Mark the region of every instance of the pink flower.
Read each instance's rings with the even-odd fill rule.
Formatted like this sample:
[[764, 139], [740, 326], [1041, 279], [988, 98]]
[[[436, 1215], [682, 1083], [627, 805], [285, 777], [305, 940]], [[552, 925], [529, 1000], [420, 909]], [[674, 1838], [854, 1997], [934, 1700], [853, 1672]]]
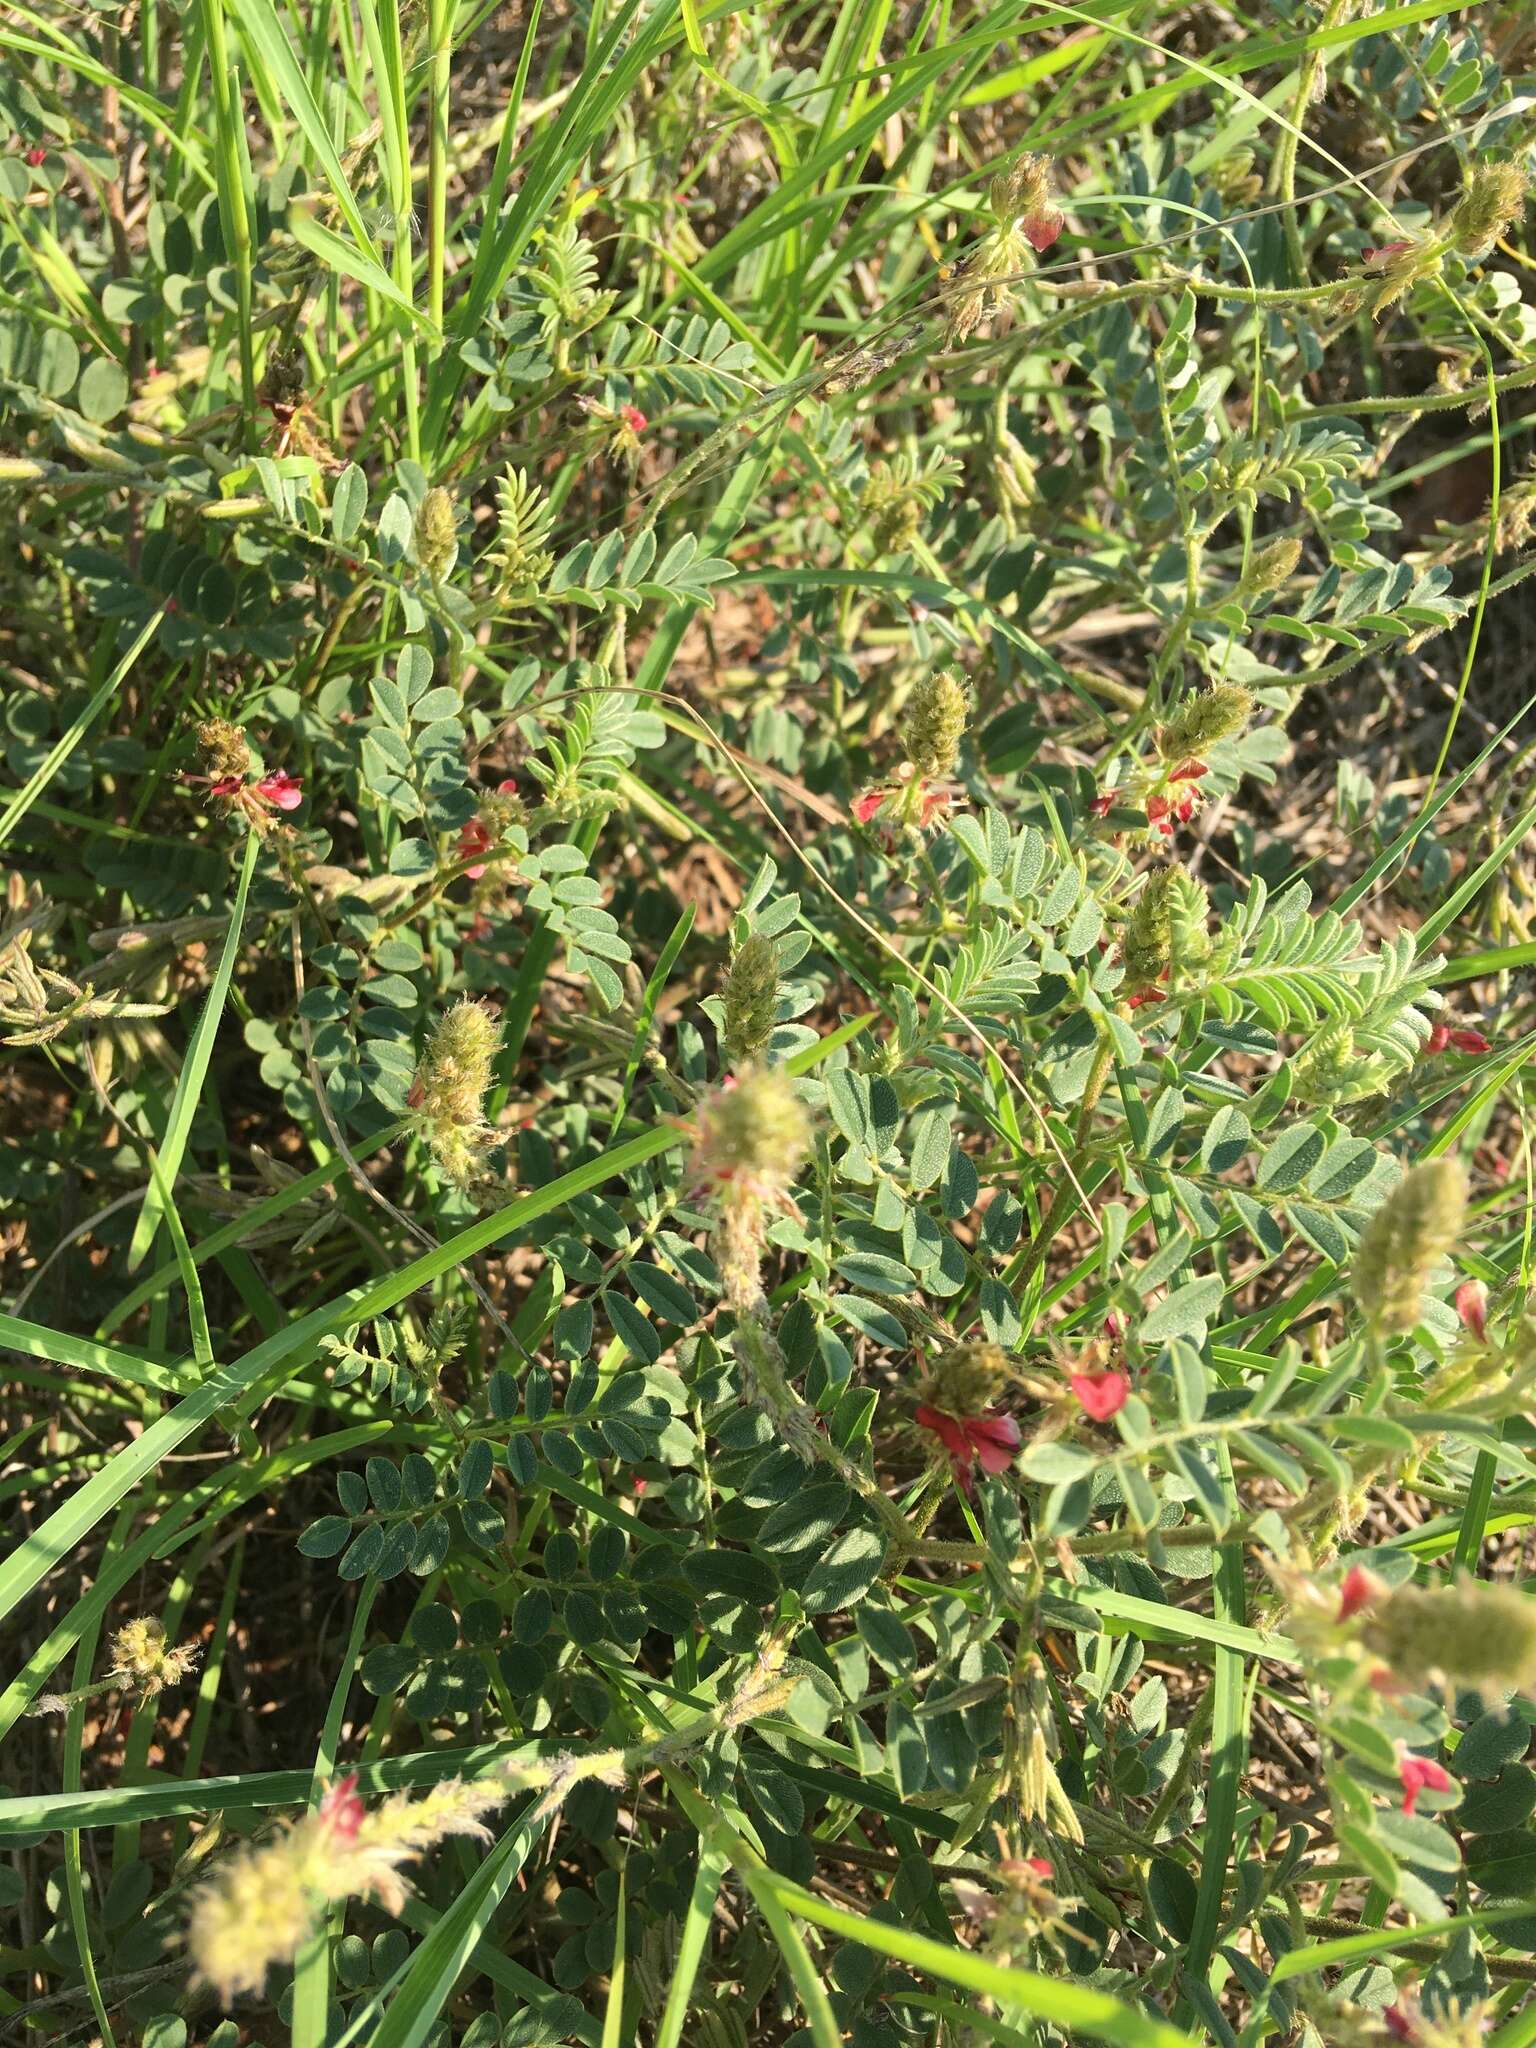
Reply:
[[1054, 209], [1048, 209], [1028, 216], [1019, 224], [1025, 239], [1036, 252], [1042, 253], [1052, 247], [1062, 232], [1065, 223], [1062, 214]]
[[29, 166], [40, 167], [46, 160], [47, 150], [41, 146], [33, 146], [26, 151], [25, 160]]
[[1398, 1762], [1399, 1776], [1404, 1795], [1401, 1810], [1407, 1816], [1413, 1815], [1420, 1793], [1425, 1790], [1446, 1794], [1454, 1789], [1454, 1781], [1443, 1765], [1431, 1758], [1420, 1756], [1401, 1747]]
[[1012, 1416], [995, 1411], [969, 1418], [957, 1418], [925, 1404], [916, 1409], [915, 1421], [937, 1437], [950, 1458], [955, 1478], [968, 1495], [972, 1491], [974, 1470], [978, 1464], [984, 1473], [996, 1475], [1008, 1469], [1022, 1439], [1019, 1425]]
[[[213, 780], [208, 785], [210, 796], [228, 800], [239, 796], [244, 786], [243, 779], [235, 774]], [[190, 783], [202, 778], [186, 777]]]
[[1033, 1875], [1043, 1880], [1050, 1880], [1054, 1874], [1053, 1863], [1044, 1857], [1032, 1856], [1025, 1859], [1026, 1865]]
[[1405, 2007], [1398, 2001], [1382, 2012], [1383, 2023], [1394, 2040], [1412, 2043], [1416, 2038], [1415, 2022]]
[[648, 423], [646, 415], [632, 404], [623, 404], [619, 410], [621, 419], [630, 432], [637, 436], [644, 432]]
[[1103, 1333], [1110, 1342], [1117, 1345], [1123, 1343], [1126, 1332], [1125, 1320], [1117, 1313], [1111, 1312], [1104, 1318]]
[[358, 1779], [354, 1771], [327, 1789], [319, 1808], [319, 1818], [326, 1827], [344, 1839], [352, 1841], [357, 1835], [367, 1812], [364, 1803], [356, 1790]]
[[1390, 262], [1397, 256], [1410, 249], [1413, 245], [1408, 239], [1397, 239], [1376, 247], [1367, 248], [1362, 251], [1362, 259], [1368, 266], [1381, 267]]
[[1122, 1410], [1131, 1391], [1130, 1377], [1121, 1369], [1107, 1368], [1098, 1371], [1068, 1375], [1071, 1389], [1086, 1414], [1095, 1422], [1107, 1422]]
[[1481, 1282], [1470, 1280], [1463, 1283], [1457, 1288], [1454, 1299], [1457, 1314], [1463, 1325], [1481, 1342], [1486, 1339], [1486, 1291]]
[[281, 769], [268, 774], [255, 784], [255, 793], [263, 802], [283, 812], [292, 812], [302, 803], [302, 779], [291, 775], [288, 771]]
[[1341, 1584], [1338, 1620], [1343, 1622], [1351, 1620], [1378, 1597], [1385, 1589], [1382, 1582], [1361, 1565], [1357, 1564], [1350, 1567]]
[[880, 809], [890, 792], [881, 788], [865, 792], [855, 799], [852, 808], [853, 815], [857, 822], [864, 824], [868, 823]]

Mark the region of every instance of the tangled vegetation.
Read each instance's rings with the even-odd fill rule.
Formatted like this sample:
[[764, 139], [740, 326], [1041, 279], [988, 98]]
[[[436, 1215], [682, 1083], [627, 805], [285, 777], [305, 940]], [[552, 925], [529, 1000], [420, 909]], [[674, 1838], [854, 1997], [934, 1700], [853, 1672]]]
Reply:
[[0, 2043], [417, 2048], [954, 2048], [1099, 2040], [1140, 2048], [1536, 2048], [1535, 1318], [1528, 1064], [1536, 1047], [1535, 630], [1536, 27], [1521, 0], [1220, 7], [1163, 0], [704, 7], [695, 0], [369, 0], [299, 9], [259, 0], [0, 7], [0, 562], [3, 1443]]

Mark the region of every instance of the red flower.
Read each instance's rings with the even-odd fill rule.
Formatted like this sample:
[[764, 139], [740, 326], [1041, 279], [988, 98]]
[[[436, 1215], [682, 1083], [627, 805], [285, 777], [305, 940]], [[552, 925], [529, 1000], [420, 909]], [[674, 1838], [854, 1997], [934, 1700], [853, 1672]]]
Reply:
[[46, 161], [47, 151], [43, 146], [33, 146], [26, 151], [25, 160], [29, 166], [39, 167]]
[[1338, 1619], [1342, 1622], [1351, 1620], [1379, 1596], [1385, 1589], [1382, 1582], [1361, 1565], [1356, 1564], [1350, 1567], [1341, 1584]]
[[1403, 2042], [1413, 2042], [1416, 2038], [1415, 2024], [1409, 2013], [1401, 2003], [1395, 2003], [1382, 2012], [1383, 2023], [1393, 2039]]
[[1036, 1856], [1032, 1856], [1024, 1859], [1030, 1871], [1037, 1877], [1043, 1880], [1050, 1880], [1054, 1874], [1053, 1863], [1048, 1859]]
[[892, 815], [926, 830], [953, 807], [951, 792], [945, 787], [919, 779], [894, 786], [865, 791], [853, 801], [852, 814], [858, 823], [868, 824], [890, 800], [897, 806]]
[[1123, 1370], [1108, 1368], [1088, 1373], [1072, 1373], [1069, 1377], [1071, 1389], [1085, 1412], [1095, 1422], [1106, 1422], [1121, 1411], [1131, 1391], [1131, 1381]]
[[624, 404], [619, 409], [621, 419], [631, 432], [637, 436], [645, 431], [648, 423], [646, 415], [632, 404]]
[[1432, 1026], [1425, 1050], [1427, 1055], [1436, 1055], [1451, 1047], [1472, 1054], [1481, 1054], [1492, 1050], [1491, 1042], [1482, 1032], [1469, 1028], [1458, 1028], [1437, 1022]]
[[255, 794], [265, 803], [283, 812], [292, 812], [302, 803], [302, 779], [291, 775], [288, 771], [281, 769], [268, 774], [255, 784]]
[[1105, 1317], [1103, 1328], [1104, 1334], [1112, 1343], [1118, 1344], [1122, 1343], [1126, 1333], [1126, 1325], [1124, 1319], [1114, 1311]]
[[1051, 209], [1030, 215], [1021, 222], [1020, 227], [1025, 239], [1036, 252], [1042, 253], [1052, 247], [1062, 232], [1064, 225], [1064, 218], [1057, 210]]
[[1106, 817], [1115, 805], [1118, 792], [1113, 790], [1098, 792], [1090, 802], [1089, 808], [1092, 815], [1099, 817]]
[[1385, 265], [1398, 255], [1410, 249], [1413, 245], [1408, 239], [1397, 239], [1376, 247], [1367, 248], [1362, 251], [1362, 259], [1368, 266], [1377, 267]]
[[[461, 828], [457, 849], [457, 859], [477, 862], [464, 870], [470, 880], [477, 880], [485, 873], [487, 863], [478, 859], [481, 854], [489, 853], [499, 843], [488, 827], [478, 816]], [[516, 784], [514, 778], [504, 778], [497, 786], [496, 794], [503, 795], [515, 792]]]
[[1463, 1283], [1457, 1288], [1454, 1299], [1457, 1313], [1463, 1325], [1481, 1342], [1486, 1339], [1486, 1291], [1481, 1282], [1470, 1280]]
[[285, 770], [275, 770], [254, 783], [242, 775], [232, 774], [210, 779], [197, 775], [186, 775], [182, 778], [189, 786], [206, 787], [209, 795], [243, 812], [249, 822], [259, 830], [265, 830], [266, 813], [274, 809], [286, 812], [296, 809], [302, 801], [302, 781]]
[[1426, 1789], [1442, 1794], [1454, 1790], [1454, 1780], [1438, 1761], [1402, 1749], [1399, 1754], [1398, 1769], [1404, 1795], [1401, 1810], [1407, 1816], [1413, 1815], [1420, 1793]]
[[986, 1474], [998, 1474], [1008, 1469], [1022, 1439], [1019, 1425], [1012, 1416], [995, 1411], [969, 1418], [957, 1418], [925, 1404], [916, 1410], [916, 1423], [936, 1435], [950, 1457], [955, 1477], [968, 1495], [972, 1490], [974, 1470], [978, 1464]]
[[491, 850], [495, 842], [486, 826], [477, 817], [465, 824], [461, 830], [457, 848], [457, 857], [460, 861], [471, 860], [476, 863], [465, 867], [465, 875], [472, 880], [478, 880], [486, 871], [487, 862], [478, 860], [478, 856]]
[[334, 1832], [348, 1841], [356, 1838], [367, 1810], [356, 1790], [358, 1779], [354, 1771], [327, 1789], [318, 1811], [321, 1822]]

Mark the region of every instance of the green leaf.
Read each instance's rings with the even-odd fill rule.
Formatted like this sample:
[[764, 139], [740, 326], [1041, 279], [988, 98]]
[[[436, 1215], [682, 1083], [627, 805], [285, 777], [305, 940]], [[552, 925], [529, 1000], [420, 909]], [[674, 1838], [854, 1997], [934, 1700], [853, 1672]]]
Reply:
[[129, 380], [121, 365], [110, 356], [95, 359], [85, 370], [80, 380], [78, 395], [79, 409], [86, 418], [99, 423], [110, 421], [120, 413], [129, 396]]
[[1301, 1185], [1324, 1155], [1325, 1143], [1322, 1133], [1310, 1124], [1303, 1122], [1292, 1126], [1266, 1150], [1256, 1175], [1255, 1186], [1259, 1191], [1272, 1194], [1284, 1192]]
[[350, 542], [357, 532], [365, 515], [368, 501], [368, 487], [365, 472], [353, 462], [343, 470], [332, 487], [331, 510], [332, 537], [341, 545]]
[[679, 1328], [690, 1328], [699, 1318], [698, 1306], [689, 1290], [657, 1266], [638, 1261], [631, 1264], [624, 1270], [636, 1294], [663, 1321]]
[[337, 1516], [325, 1516], [310, 1524], [300, 1535], [298, 1547], [302, 1555], [313, 1558], [327, 1558], [338, 1554], [350, 1538], [352, 1525], [348, 1518]]
[[876, 1581], [884, 1564], [885, 1544], [875, 1530], [857, 1526], [846, 1531], [832, 1543], [807, 1578], [801, 1590], [801, 1604], [808, 1615], [837, 1611], [853, 1606]]
[[777, 1574], [767, 1562], [741, 1551], [713, 1548], [690, 1553], [682, 1562], [683, 1573], [692, 1588], [700, 1594], [721, 1594], [750, 1606], [765, 1607], [777, 1599], [779, 1587]]
[[1204, 1327], [1220, 1309], [1226, 1294], [1226, 1282], [1218, 1274], [1197, 1279], [1175, 1289], [1143, 1319], [1139, 1335], [1146, 1344], [1159, 1344], [1171, 1338], [1186, 1336]]

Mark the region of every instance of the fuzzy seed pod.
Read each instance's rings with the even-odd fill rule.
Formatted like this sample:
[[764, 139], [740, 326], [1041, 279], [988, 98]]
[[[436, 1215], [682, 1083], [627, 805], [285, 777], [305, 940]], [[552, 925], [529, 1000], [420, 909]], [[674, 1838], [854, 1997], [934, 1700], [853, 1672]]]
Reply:
[[1167, 898], [1172, 971], [1192, 970], [1204, 964], [1212, 950], [1208, 927], [1209, 913], [1209, 895], [1204, 885], [1191, 876], [1180, 863], [1173, 863], [1168, 872]]
[[251, 770], [251, 758], [248, 745], [241, 729], [228, 721], [214, 718], [199, 723], [196, 728], [196, 736], [205, 771], [212, 781], [243, 780]]
[[270, 351], [263, 375], [257, 388], [258, 402], [269, 408], [294, 407], [302, 400], [305, 387], [305, 372], [303, 356], [297, 351], [273, 347]]
[[698, 1110], [692, 1166], [697, 1181], [716, 1197], [719, 1217], [710, 1242], [727, 1304], [738, 1311], [750, 1308], [761, 1293], [761, 1267], [769, 1208], [788, 1206], [788, 1193], [809, 1146], [810, 1121], [790, 1077], [780, 1069], [750, 1066], [705, 1099]]
[[967, 1341], [952, 1346], [938, 1357], [924, 1391], [924, 1399], [950, 1416], [977, 1417], [997, 1400], [1009, 1380], [1008, 1357], [1000, 1345], [982, 1341]]
[[489, 1013], [477, 1002], [466, 998], [447, 1011], [439, 1022], [407, 1096], [419, 1129], [446, 1179], [465, 1190], [484, 1177], [486, 1156], [494, 1140], [494, 1133], [484, 1119], [482, 1101], [492, 1079], [492, 1064], [498, 1041], [498, 1027]]
[[1253, 702], [1248, 692], [1236, 684], [1217, 683], [1189, 698], [1157, 733], [1156, 743], [1163, 760], [1173, 765], [1188, 759], [1202, 759], [1210, 745], [1241, 735], [1253, 712]]
[[236, 1851], [194, 1895], [187, 1933], [195, 1981], [210, 1984], [227, 2003], [240, 1993], [260, 1991], [271, 1966], [292, 1960], [326, 1905], [350, 1897], [375, 1899], [389, 1912], [400, 1912], [410, 1892], [399, 1866], [451, 1834], [491, 1840], [481, 1816], [503, 1803], [514, 1788], [514, 1768], [480, 1780], [447, 1779], [418, 1800], [397, 1792], [369, 1811], [349, 1778], [332, 1788], [319, 1807], [262, 1847]]
[[1516, 220], [1524, 213], [1530, 184], [1523, 170], [1513, 163], [1484, 163], [1469, 169], [1462, 197], [1450, 217], [1451, 246], [1468, 262], [1481, 261]]
[[1384, 1335], [1407, 1334], [1417, 1326], [1423, 1294], [1436, 1265], [1458, 1241], [1468, 1197], [1467, 1175], [1457, 1159], [1446, 1157], [1426, 1161], [1410, 1170], [1373, 1216], [1361, 1235], [1354, 1262], [1355, 1293], [1369, 1321]]
[[755, 931], [747, 936], [733, 957], [723, 989], [724, 1023], [722, 1038], [726, 1054], [735, 1067], [756, 1059], [764, 1050], [773, 1031], [779, 984], [777, 950], [773, 940]]
[[1009, 172], [993, 179], [989, 187], [989, 205], [999, 223], [1007, 227], [1021, 219], [1040, 216], [1051, 206], [1052, 159], [1043, 154], [1028, 152], [1021, 156]]
[[441, 582], [453, 567], [458, 547], [455, 511], [450, 493], [440, 485], [427, 490], [416, 516], [414, 538], [417, 559], [428, 576], [435, 582]]
[[169, 1646], [163, 1624], [155, 1617], [141, 1617], [127, 1623], [114, 1634], [111, 1645], [113, 1661], [110, 1676], [113, 1682], [133, 1691], [140, 1700], [149, 1699], [167, 1687], [181, 1683], [194, 1667], [198, 1653], [196, 1644]]
[[1239, 596], [1246, 598], [1275, 592], [1288, 583], [1301, 558], [1302, 545], [1299, 539], [1291, 537], [1277, 539], [1258, 550], [1251, 558], [1249, 568], [1239, 587]]
[[960, 745], [970, 714], [970, 695], [963, 678], [943, 669], [915, 686], [898, 730], [907, 758], [919, 777], [940, 781], [953, 775], [958, 763]]
[[1467, 1578], [1429, 1590], [1406, 1585], [1370, 1608], [1361, 1628], [1361, 1641], [1407, 1682], [1417, 1686], [1431, 1672], [1454, 1684], [1475, 1687], [1511, 1686], [1528, 1691], [1536, 1681], [1536, 1602], [1512, 1585], [1484, 1583]]
[[703, 1181], [726, 1192], [745, 1188], [765, 1200], [780, 1201], [795, 1179], [810, 1143], [809, 1118], [791, 1077], [778, 1068], [750, 1067], [706, 1098], [698, 1110], [693, 1167]]
[[1121, 945], [1127, 987], [1141, 990], [1160, 981], [1173, 963], [1173, 931], [1172, 900], [1181, 869], [1174, 863], [1149, 874], [1125, 924]]

